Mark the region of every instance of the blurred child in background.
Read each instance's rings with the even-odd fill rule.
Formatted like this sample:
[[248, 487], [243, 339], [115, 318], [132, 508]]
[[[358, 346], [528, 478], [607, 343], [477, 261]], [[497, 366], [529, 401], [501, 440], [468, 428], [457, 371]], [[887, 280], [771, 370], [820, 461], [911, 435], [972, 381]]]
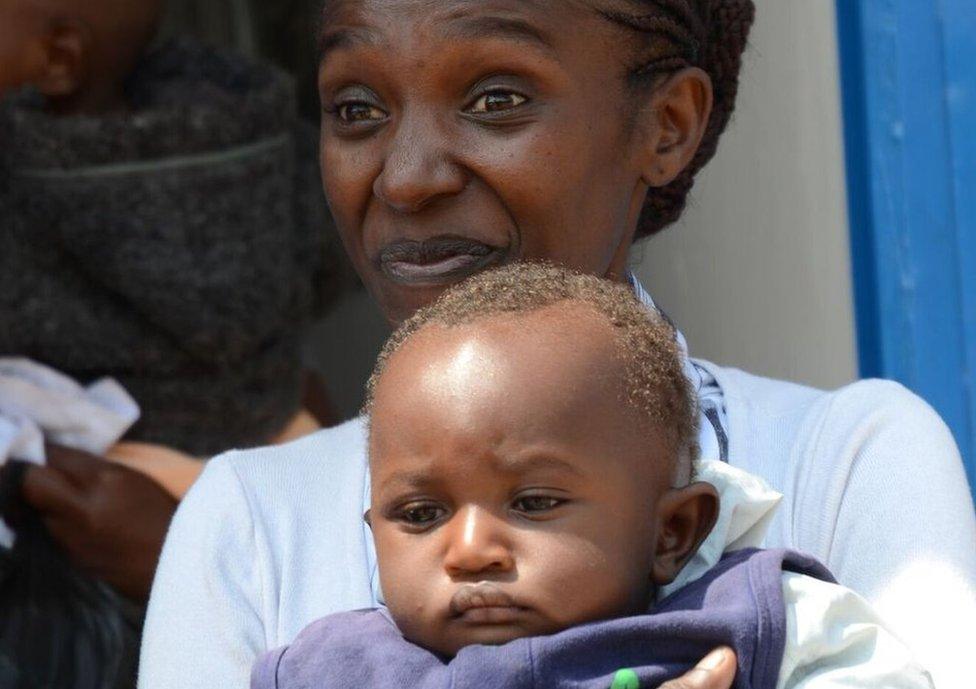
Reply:
[[[162, 0], [0, 0], [0, 321], [0, 357], [24, 357], [84, 383], [110, 375], [137, 401], [142, 414], [120, 443], [106, 451], [111, 463], [70, 448], [48, 447], [47, 465], [17, 472], [18, 489], [6, 490], [6, 513], [13, 503], [36, 514], [73, 563], [139, 605], [146, 598], [161, 543], [176, 503], [202, 469], [200, 460], [225, 449], [281, 442], [318, 429], [320, 421], [303, 406], [302, 335], [312, 316], [321, 310], [336, 290], [329, 218], [319, 183], [314, 129], [298, 124], [292, 81], [274, 68], [177, 40], [150, 51], [163, 6]], [[70, 686], [132, 686], [131, 676], [120, 683]]]

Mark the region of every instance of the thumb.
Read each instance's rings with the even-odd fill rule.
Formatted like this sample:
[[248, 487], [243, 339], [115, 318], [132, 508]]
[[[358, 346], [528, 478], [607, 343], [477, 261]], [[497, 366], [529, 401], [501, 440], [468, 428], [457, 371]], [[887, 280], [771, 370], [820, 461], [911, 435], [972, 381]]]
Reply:
[[722, 647], [711, 652], [691, 670], [683, 676], [662, 684], [660, 689], [731, 689], [734, 683], [737, 667], [735, 655], [732, 650], [726, 647]]
[[50, 443], [45, 443], [46, 458], [46, 465], [60, 472], [65, 479], [81, 488], [91, 484], [106, 465], [102, 459], [81, 450]]

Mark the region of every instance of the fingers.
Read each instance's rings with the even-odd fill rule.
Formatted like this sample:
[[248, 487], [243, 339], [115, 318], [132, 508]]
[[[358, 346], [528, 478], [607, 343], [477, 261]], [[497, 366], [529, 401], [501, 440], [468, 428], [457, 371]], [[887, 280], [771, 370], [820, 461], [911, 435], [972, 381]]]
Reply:
[[660, 689], [731, 689], [734, 682], [737, 665], [735, 656], [731, 649], [725, 648], [719, 648], [709, 654], [694, 668], [683, 676], [661, 685]]
[[55, 515], [72, 516], [81, 514], [84, 510], [84, 496], [80, 489], [63, 474], [59, 470], [43, 466], [30, 466], [27, 470], [23, 480], [22, 495], [25, 501], [32, 507], [43, 515]]
[[26, 473], [31, 464], [17, 460], [10, 460], [0, 468], [0, 515], [11, 526], [17, 527], [23, 519], [24, 501], [22, 497], [22, 487]]
[[45, 448], [47, 465], [59, 471], [69, 481], [78, 486], [83, 486], [91, 483], [94, 478], [105, 466], [104, 460], [83, 451], [54, 444], [46, 444]]

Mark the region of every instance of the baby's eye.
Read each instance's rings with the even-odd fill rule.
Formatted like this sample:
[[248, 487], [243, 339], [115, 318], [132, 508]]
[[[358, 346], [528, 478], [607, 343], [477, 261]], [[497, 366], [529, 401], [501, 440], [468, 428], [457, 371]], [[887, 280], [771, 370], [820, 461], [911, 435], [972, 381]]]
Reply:
[[381, 109], [364, 102], [346, 102], [338, 106], [336, 112], [338, 119], [347, 124], [362, 122], [378, 121], [383, 119], [387, 116]]
[[527, 98], [514, 92], [501, 90], [494, 90], [486, 93], [476, 100], [468, 110], [468, 112], [475, 114], [493, 113], [511, 110], [526, 102]]
[[558, 507], [566, 501], [552, 496], [536, 495], [518, 497], [513, 503], [513, 509], [518, 512], [526, 514], [536, 514], [550, 511]]
[[414, 503], [403, 506], [397, 513], [397, 518], [408, 525], [416, 527], [421, 526], [428, 526], [439, 520], [447, 512], [444, 508], [432, 503]]

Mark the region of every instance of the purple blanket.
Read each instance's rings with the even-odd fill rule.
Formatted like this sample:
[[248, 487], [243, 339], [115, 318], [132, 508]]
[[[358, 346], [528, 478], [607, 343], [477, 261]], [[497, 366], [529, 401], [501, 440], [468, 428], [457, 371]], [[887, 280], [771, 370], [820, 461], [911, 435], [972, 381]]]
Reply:
[[581, 625], [552, 636], [520, 639], [502, 646], [471, 646], [463, 649], [452, 659], [444, 659], [405, 640], [384, 610], [358, 611], [329, 616], [308, 626], [291, 645], [264, 655], [254, 668], [250, 689], [604, 689], [655, 689], [663, 682], [683, 674], [718, 645], [730, 645], [738, 655], [739, 667], [734, 689], [775, 689], [784, 653], [785, 637], [785, 613], [781, 581], [784, 570], [834, 581], [828, 571], [813, 559], [791, 551], [750, 549], [730, 554], [704, 576], [656, 605], [648, 615]]

